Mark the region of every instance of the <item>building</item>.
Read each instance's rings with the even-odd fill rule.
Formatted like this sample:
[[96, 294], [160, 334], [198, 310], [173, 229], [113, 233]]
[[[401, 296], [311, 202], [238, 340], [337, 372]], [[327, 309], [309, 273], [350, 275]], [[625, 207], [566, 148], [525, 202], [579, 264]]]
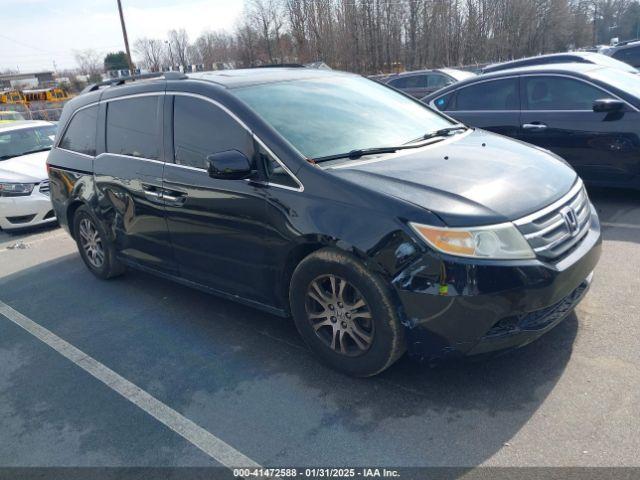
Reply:
[[39, 71], [41, 72], [21, 73], [0, 74], [0, 88], [25, 88], [47, 87], [55, 84], [54, 75], [54, 71]]

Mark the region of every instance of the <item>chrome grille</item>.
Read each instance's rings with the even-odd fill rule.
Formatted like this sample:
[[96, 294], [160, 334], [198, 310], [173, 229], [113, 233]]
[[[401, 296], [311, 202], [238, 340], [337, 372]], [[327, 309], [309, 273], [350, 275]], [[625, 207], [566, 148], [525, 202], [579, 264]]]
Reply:
[[537, 255], [549, 259], [554, 259], [562, 255], [579, 243], [589, 230], [591, 217], [589, 200], [582, 181], [578, 181], [567, 195], [551, 205], [535, 213], [514, 222]]
[[48, 181], [44, 181], [42, 182], [41, 182], [39, 187], [39, 191], [45, 195], [49, 196], [50, 194], [50, 182]]

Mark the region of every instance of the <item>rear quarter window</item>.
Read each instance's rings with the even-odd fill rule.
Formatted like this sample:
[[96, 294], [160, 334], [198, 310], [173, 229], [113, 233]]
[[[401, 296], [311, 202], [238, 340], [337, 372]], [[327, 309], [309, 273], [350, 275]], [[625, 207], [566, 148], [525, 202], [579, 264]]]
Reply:
[[452, 109], [453, 105], [453, 100], [455, 95], [455, 91], [452, 91], [435, 99], [433, 104], [438, 110], [442, 111], [446, 111]]
[[58, 146], [61, 148], [86, 155], [95, 156], [96, 152], [96, 138], [98, 110], [98, 106], [93, 106], [77, 111], [73, 116]]

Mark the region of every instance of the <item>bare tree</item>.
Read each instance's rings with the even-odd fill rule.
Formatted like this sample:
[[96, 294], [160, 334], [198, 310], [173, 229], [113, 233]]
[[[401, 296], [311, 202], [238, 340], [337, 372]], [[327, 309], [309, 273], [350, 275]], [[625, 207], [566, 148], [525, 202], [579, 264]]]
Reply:
[[223, 32], [206, 31], [197, 38], [194, 45], [199, 61], [196, 63], [203, 63], [206, 68], [211, 68], [220, 63], [229, 63], [236, 60], [237, 52], [237, 48], [236, 41], [233, 36]]
[[183, 68], [186, 69], [189, 64], [189, 40], [188, 35], [185, 29], [174, 30], [169, 31], [168, 35], [169, 47], [171, 50], [172, 55]]
[[141, 38], [135, 41], [134, 46], [134, 51], [142, 58], [138, 61], [142, 66], [153, 72], [161, 71], [165, 54], [165, 45], [163, 41], [158, 39], [153, 39], [144, 37], [146, 38]]
[[[475, 65], [590, 45], [594, 39], [607, 42], [611, 36], [630, 38], [640, 35], [640, 0], [245, 0], [245, 9], [233, 33], [205, 31], [191, 45], [185, 29], [171, 30], [165, 43], [172, 60], [185, 67], [190, 63], [203, 63], [209, 68], [222, 63], [249, 66], [271, 63], [324, 61], [332, 67], [363, 73], [377, 73], [442, 66]], [[142, 38], [136, 44], [136, 50], [150, 69], [156, 69], [163, 43]]]
[[273, 16], [272, 11], [275, 5], [273, 0], [250, 0], [247, 6], [246, 14], [251, 25], [259, 35], [261, 45], [264, 49], [267, 55], [267, 59], [268, 63], [274, 63], [274, 43], [272, 39], [274, 14]]
[[75, 60], [81, 73], [89, 76], [90, 81], [94, 82], [100, 80], [104, 69], [103, 59], [103, 55], [96, 51], [91, 49], [82, 50], [74, 51]]

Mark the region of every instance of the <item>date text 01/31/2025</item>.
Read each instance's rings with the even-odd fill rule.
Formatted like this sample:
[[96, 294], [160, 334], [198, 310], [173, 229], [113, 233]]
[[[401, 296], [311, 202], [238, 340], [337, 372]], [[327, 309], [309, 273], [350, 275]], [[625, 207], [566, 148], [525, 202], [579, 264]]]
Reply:
[[247, 478], [253, 477], [264, 478], [337, 478], [355, 478], [359, 477], [366, 478], [392, 478], [401, 476], [397, 470], [382, 468], [307, 468], [303, 469], [291, 468], [242, 468], [233, 470], [234, 477]]

